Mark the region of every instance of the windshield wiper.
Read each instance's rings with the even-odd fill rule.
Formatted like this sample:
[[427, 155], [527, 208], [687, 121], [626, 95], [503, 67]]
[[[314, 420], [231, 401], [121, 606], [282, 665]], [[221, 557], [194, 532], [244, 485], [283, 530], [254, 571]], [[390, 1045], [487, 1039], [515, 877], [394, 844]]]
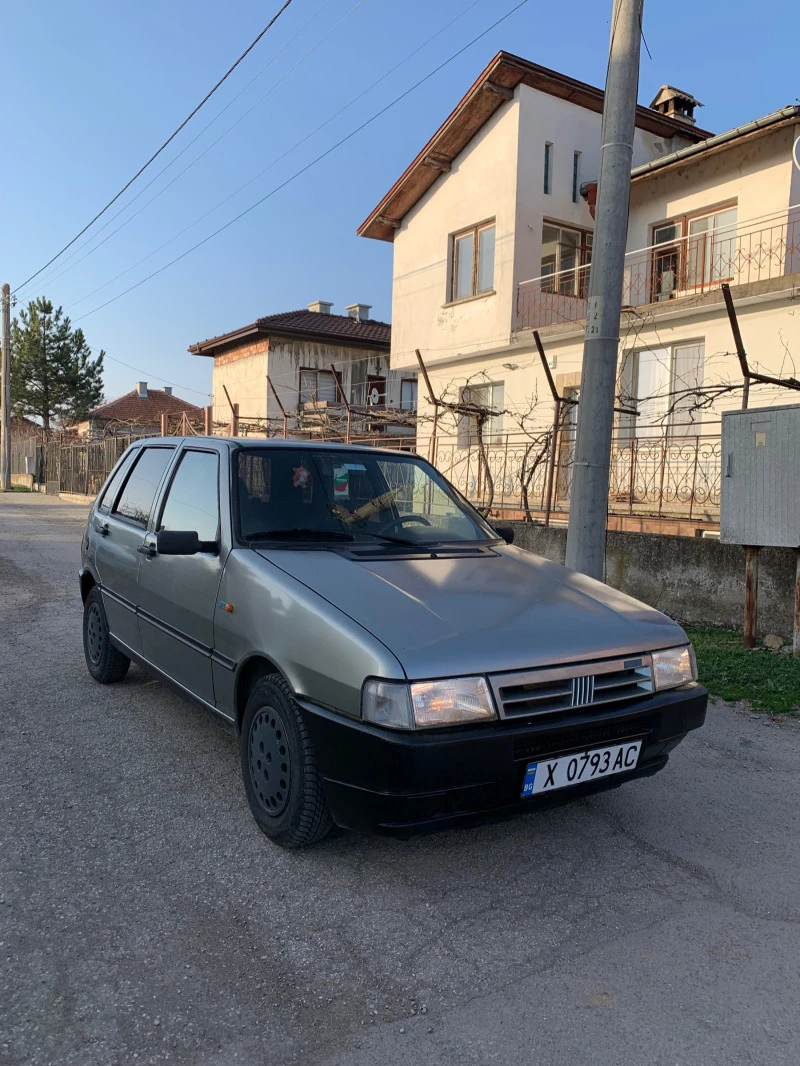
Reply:
[[351, 542], [356, 539], [352, 534], [341, 531], [312, 528], [296, 527], [290, 528], [262, 531], [245, 534], [244, 539], [248, 541], [262, 539], [312, 539], [345, 541]]
[[387, 535], [370, 532], [361, 529], [357, 529], [358, 533], [389, 543], [415, 547], [424, 548], [429, 545], [403, 538], [393, 537]]

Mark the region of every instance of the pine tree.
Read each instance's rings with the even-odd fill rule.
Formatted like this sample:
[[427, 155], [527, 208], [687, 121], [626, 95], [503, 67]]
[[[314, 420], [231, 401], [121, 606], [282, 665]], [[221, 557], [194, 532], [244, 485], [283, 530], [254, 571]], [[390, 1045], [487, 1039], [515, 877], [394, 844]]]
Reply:
[[35, 416], [41, 419], [45, 435], [49, 436], [53, 423], [67, 424], [82, 420], [90, 410], [101, 402], [103, 394], [102, 378], [104, 351], [94, 358], [81, 329], [73, 329], [69, 317], [63, 315], [61, 306], [54, 311], [51, 302], [41, 297], [29, 303], [12, 322], [10, 393], [13, 412], [17, 414]]

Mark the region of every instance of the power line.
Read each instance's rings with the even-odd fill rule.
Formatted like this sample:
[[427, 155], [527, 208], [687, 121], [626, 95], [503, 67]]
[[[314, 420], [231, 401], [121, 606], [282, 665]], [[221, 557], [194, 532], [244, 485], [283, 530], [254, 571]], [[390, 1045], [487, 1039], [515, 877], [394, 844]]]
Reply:
[[199, 103], [147, 161], [119, 191], [94, 217], [91, 221], [62, 248], [59, 252], [14, 290], [15, 292], [41, 273], [57, 259], [70, 247], [103, 215], [152, 163], [176, 137], [246, 57], [275, 23], [283, 12], [289, 7], [293, 0], [284, 0], [282, 6], [250, 44]]
[[[327, 126], [375, 88], [410, 59], [453, 25], [484, 0], [474, 0], [469, 5], [427, 39], [411, 51], [402, 59], [330, 116], [285, 151], [271, 159], [270, 163], [167, 240], [110, 279], [73, 302], [70, 306], [75, 307], [118, 280], [165, 248], [232, 199]], [[171, 185], [186, 170], [176, 176]], [[166, 191], [169, 185], [160, 191]], [[55, 279], [63, 275], [57, 274]]]
[[390, 102], [376, 112], [369, 118], [272, 189], [272, 190], [200, 241], [134, 284], [75, 320], [81, 321], [126, 295], [188, 256], [247, 215], [351, 139], [425, 83], [517, 11], [528, 3], [528, 0], [521, 0], [516, 5], [479, 34]]
[[[50, 285], [90, 256], [164, 193], [226, 136], [318, 47], [343, 23], [364, 0], [360, 1], [330, 30], [253, 105], [169, 182], [133, 214], [75, 261], [75, 256], [88, 247], [109, 226], [126, 211], [210, 129], [219, 119], [275, 61], [332, 0], [323, 0], [322, 4], [274, 54], [270, 59], [208, 123], [128, 201], [64, 260], [49, 277], [40, 281], [39, 285]], [[16, 291], [24, 288], [27, 283], [23, 283]]]
[[91, 350], [97, 354], [102, 354], [105, 359], [109, 359], [114, 362], [147, 376], [149, 380], [157, 380], [177, 388], [204, 396], [210, 396], [211, 392], [204, 392], [167, 379], [126, 362], [114, 356], [109, 355], [106, 351], [87, 345]]

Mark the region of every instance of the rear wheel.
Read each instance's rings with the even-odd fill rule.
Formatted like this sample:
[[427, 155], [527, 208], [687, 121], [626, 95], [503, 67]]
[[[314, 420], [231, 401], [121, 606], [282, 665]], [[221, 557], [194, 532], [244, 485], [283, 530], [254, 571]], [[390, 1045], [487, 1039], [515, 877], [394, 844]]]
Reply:
[[240, 737], [240, 757], [245, 790], [252, 813], [260, 829], [275, 843], [287, 848], [296, 849], [311, 845], [325, 838], [333, 824], [305, 725], [288, 685], [281, 677], [274, 675], [259, 679], [252, 688], [245, 708]]
[[100, 590], [95, 586], [89, 593], [84, 604], [83, 627], [83, 640], [86, 663], [89, 672], [96, 681], [103, 684], [119, 682], [124, 678], [130, 665], [130, 659], [112, 645], [106, 615]]

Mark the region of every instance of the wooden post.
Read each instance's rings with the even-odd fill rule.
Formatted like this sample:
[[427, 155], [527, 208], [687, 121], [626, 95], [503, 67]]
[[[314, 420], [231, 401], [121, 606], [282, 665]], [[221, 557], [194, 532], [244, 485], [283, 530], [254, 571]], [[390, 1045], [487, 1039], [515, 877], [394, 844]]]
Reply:
[[796, 578], [795, 589], [794, 612], [793, 637], [793, 657], [800, 657], [800, 547], [796, 551]]
[[435, 404], [432, 431], [432, 435], [429, 444], [429, 460], [435, 467], [437, 456], [437, 448], [438, 444], [437, 440], [439, 409], [438, 405]]
[[[555, 398], [554, 417], [552, 429], [550, 452], [548, 464], [545, 519], [544, 526], [549, 528], [552, 508], [554, 476], [555, 472], [556, 456], [558, 445], [558, 438], [561, 416], [561, 398], [556, 394]], [[548, 366], [545, 360], [544, 365]]]
[[168, 436], [168, 426], [167, 417], [166, 413], [160, 413], [160, 435], [164, 437]]
[[749, 402], [749, 390], [751, 375], [745, 349], [743, 343], [729, 283], [723, 283], [721, 287], [731, 328], [743, 378], [742, 409], [747, 409]]
[[438, 427], [439, 405], [439, 400], [434, 394], [428, 374], [419, 349], [415, 349], [415, 354], [427, 389], [429, 401], [434, 409], [433, 427], [429, 445], [429, 461], [436, 466], [437, 435]]
[[288, 433], [288, 420], [287, 413], [273, 384], [269, 375], [267, 375], [267, 383], [280, 409], [283, 419], [283, 435], [284, 439], [287, 439]]
[[237, 403], [232, 404], [231, 432], [231, 436], [235, 437], [239, 437], [239, 404]]
[[745, 585], [744, 640], [745, 647], [752, 648], [756, 646], [759, 554], [760, 548], [756, 546], [745, 546], [746, 568]]
[[207, 405], [204, 409], [204, 435], [209, 436], [213, 436], [213, 405]]
[[351, 428], [351, 407], [345, 395], [343, 387], [336, 370], [335, 366], [332, 362], [330, 366], [339, 395], [346, 409], [347, 420], [346, 421], [346, 429], [345, 442], [350, 444]]

